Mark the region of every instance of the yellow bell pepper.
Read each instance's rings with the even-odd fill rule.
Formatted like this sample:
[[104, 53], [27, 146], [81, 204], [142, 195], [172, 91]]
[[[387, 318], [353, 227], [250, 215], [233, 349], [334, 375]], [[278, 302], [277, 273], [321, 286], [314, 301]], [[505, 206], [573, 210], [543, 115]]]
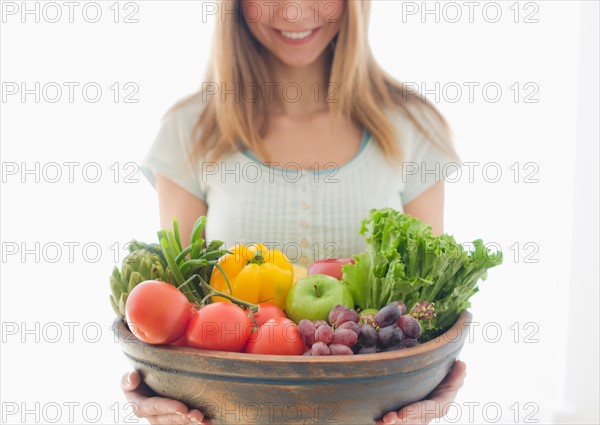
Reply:
[[[285, 306], [285, 300], [293, 282], [294, 271], [291, 263], [280, 250], [269, 250], [262, 244], [248, 245], [238, 245], [228, 250], [232, 252], [221, 257], [218, 262], [219, 267], [214, 267], [209, 284], [216, 290], [247, 302], [255, 304], [266, 302], [274, 304], [282, 308]], [[213, 297], [213, 301], [229, 301], [221, 297]], [[228, 280], [222, 275], [221, 268], [224, 272]]]

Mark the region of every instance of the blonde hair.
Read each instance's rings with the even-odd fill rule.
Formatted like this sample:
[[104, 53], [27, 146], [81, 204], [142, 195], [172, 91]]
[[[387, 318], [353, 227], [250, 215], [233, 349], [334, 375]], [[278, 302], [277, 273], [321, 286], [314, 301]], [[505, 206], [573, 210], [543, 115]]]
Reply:
[[[451, 132], [444, 118], [431, 103], [422, 96], [387, 74], [375, 61], [368, 43], [368, 24], [370, 12], [370, 0], [346, 2], [340, 29], [333, 44], [329, 82], [344, 82], [335, 85], [335, 103], [329, 103], [331, 118], [348, 118], [369, 131], [387, 156], [397, 160], [403, 158], [397, 141], [399, 137], [388, 115], [388, 111], [400, 108], [423, 135], [439, 148], [453, 158], [458, 159], [451, 141]], [[241, 149], [248, 149], [266, 158], [262, 145], [262, 139], [266, 133], [269, 123], [265, 96], [259, 96], [256, 102], [248, 100], [222, 101], [219, 96], [208, 96], [201, 90], [174, 108], [203, 95], [207, 99], [194, 129], [197, 140], [193, 156], [206, 154], [214, 160], [230, 152]], [[270, 81], [269, 74], [261, 53], [264, 49], [249, 30], [237, 0], [235, 18], [215, 19], [215, 30], [211, 55], [206, 80], [228, 90], [244, 88]], [[333, 87], [329, 85], [330, 94]]]

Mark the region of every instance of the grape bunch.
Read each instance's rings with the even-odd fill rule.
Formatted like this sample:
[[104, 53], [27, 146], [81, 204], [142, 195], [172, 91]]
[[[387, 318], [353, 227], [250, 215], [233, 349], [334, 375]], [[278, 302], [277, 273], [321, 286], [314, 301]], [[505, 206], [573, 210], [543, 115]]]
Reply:
[[338, 305], [330, 311], [328, 319], [329, 323], [323, 320], [319, 320], [314, 322], [305, 319], [300, 321], [298, 325], [299, 333], [309, 350], [304, 353], [304, 355], [320, 356], [333, 355], [350, 355], [354, 354], [352, 347], [357, 343], [360, 330], [358, 323], [359, 319], [359, 314], [355, 311], [343, 305]]
[[392, 351], [408, 348], [419, 345], [418, 339], [422, 333], [422, 328], [419, 320], [406, 313], [406, 308], [405, 304], [399, 301], [395, 301], [381, 309], [375, 314], [366, 313], [361, 316], [359, 322], [360, 331], [357, 343], [353, 347], [353, 352], [357, 354], [363, 354]]
[[418, 319], [427, 318], [433, 314], [433, 305], [429, 303], [419, 303], [419, 309], [406, 314], [406, 305], [399, 301], [394, 301], [374, 314], [368, 313], [358, 314], [358, 312], [343, 305], [337, 305], [329, 313], [328, 321], [320, 320], [313, 322], [309, 320], [301, 320], [298, 325], [299, 333], [309, 350], [303, 354], [312, 356], [365, 354], [398, 350], [420, 345], [417, 339], [422, 335], [422, 328]]

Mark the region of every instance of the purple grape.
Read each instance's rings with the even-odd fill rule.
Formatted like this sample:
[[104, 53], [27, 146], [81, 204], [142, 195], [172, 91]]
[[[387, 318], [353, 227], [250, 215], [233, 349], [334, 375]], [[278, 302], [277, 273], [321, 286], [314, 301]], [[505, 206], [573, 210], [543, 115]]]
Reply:
[[420, 337], [422, 333], [422, 329], [421, 325], [418, 320], [411, 316], [407, 315], [402, 315], [396, 324], [403, 332], [406, 338], [412, 339], [416, 339]]
[[340, 344], [331, 344], [329, 347], [331, 356], [332, 355], [352, 355], [353, 351], [348, 346]]
[[347, 322], [345, 323], [344, 323], [337, 328], [338, 331], [342, 329], [346, 329], [354, 331], [357, 335], [360, 333], [360, 325], [354, 322]]
[[371, 346], [376, 344], [378, 340], [377, 332], [374, 327], [368, 324], [361, 325], [361, 327], [358, 340], [361, 345], [367, 346]]
[[383, 328], [378, 332], [378, 340], [379, 346], [383, 348], [390, 347], [397, 345], [404, 337], [401, 329], [394, 324]]
[[401, 312], [401, 316], [402, 315], [406, 314], [407, 308], [405, 304], [403, 302], [399, 301], [394, 301], [388, 305], [393, 305], [400, 308]]
[[327, 344], [326, 344], [322, 342], [316, 342], [311, 348], [311, 355], [314, 356], [323, 356], [330, 355], [330, 350]]
[[396, 323], [399, 319], [401, 315], [401, 312], [399, 308], [393, 305], [389, 305], [384, 307], [375, 315], [374, 319], [381, 328], [389, 326]]
[[343, 345], [348, 347], [352, 347], [356, 343], [358, 339], [358, 335], [354, 331], [346, 329], [339, 329], [333, 333], [333, 337], [331, 340], [331, 345], [336, 344]]
[[298, 330], [302, 339], [306, 346], [310, 347], [314, 344], [315, 340], [315, 334], [316, 328], [314, 323], [309, 320], [303, 319], [298, 324]]
[[342, 312], [338, 314], [335, 321], [330, 323], [336, 326], [341, 326], [343, 323], [350, 322], [358, 323], [359, 319], [359, 314], [354, 310], [348, 310]]
[[311, 350], [311, 349], [308, 350], [303, 353], [303, 356], [310, 356], [312, 355]]
[[314, 322], [315, 328], [317, 328], [323, 325], [325, 325], [329, 326], [329, 324], [324, 320], [318, 320]]
[[316, 329], [315, 334], [315, 341], [322, 342], [326, 344], [330, 343], [334, 335], [334, 332], [332, 328], [328, 325], [321, 325]]
[[364, 346], [359, 349], [358, 354], [366, 354], [377, 353], [378, 351], [378, 347], [375, 345], [371, 345], [373, 346]]
[[341, 304], [334, 307], [333, 307], [329, 313], [328, 320], [330, 324], [334, 324], [336, 322], [337, 318], [341, 313], [349, 310], [350, 309], [346, 306]]
[[420, 343], [414, 339], [410, 339], [406, 338], [398, 344], [404, 347], [409, 348], [420, 345]]

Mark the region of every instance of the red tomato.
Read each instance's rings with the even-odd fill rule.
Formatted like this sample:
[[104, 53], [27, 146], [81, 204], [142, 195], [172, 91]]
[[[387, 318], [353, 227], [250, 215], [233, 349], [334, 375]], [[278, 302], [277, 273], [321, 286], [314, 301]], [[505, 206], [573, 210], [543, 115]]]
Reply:
[[217, 302], [202, 307], [196, 312], [191, 319], [186, 330], [186, 334], [187, 346], [197, 348], [212, 350], [239, 352], [243, 350], [252, 332], [253, 324], [246, 311], [233, 303], [225, 302]]
[[186, 327], [191, 317], [190, 305], [184, 294], [179, 290], [166, 282], [149, 280], [141, 283], [134, 288], [129, 295], [126, 302], [126, 320], [133, 334], [141, 340], [151, 344], [168, 344], [181, 338], [185, 333]]
[[324, 260], [316, 261], [309, 267], [307, 275], [318, 274], [323, 274], [331, 276], [339, 280], [343, 279], [342, 278], [342, 266], [350, 263], [355, 264], [355, 258], [350, 258], [346, 259], [328, 259]]
[[285, 318], [287, 317], [284, 312], [281, 308], [273, 304], [267, 303], [260, 303], [258, 312], [254, 314], [254, 318], [257, 320], [258, 326], [262, 326], [265, 322], [271, 319], [280, 317]]
[[286, 318], [278, 317], [267, 321], [254, 332], [247, 344], [245, 352], [253, 354], [288, 355], [302, 355], [307, 349], [299, 333], [297, 325], [291, 320]]

